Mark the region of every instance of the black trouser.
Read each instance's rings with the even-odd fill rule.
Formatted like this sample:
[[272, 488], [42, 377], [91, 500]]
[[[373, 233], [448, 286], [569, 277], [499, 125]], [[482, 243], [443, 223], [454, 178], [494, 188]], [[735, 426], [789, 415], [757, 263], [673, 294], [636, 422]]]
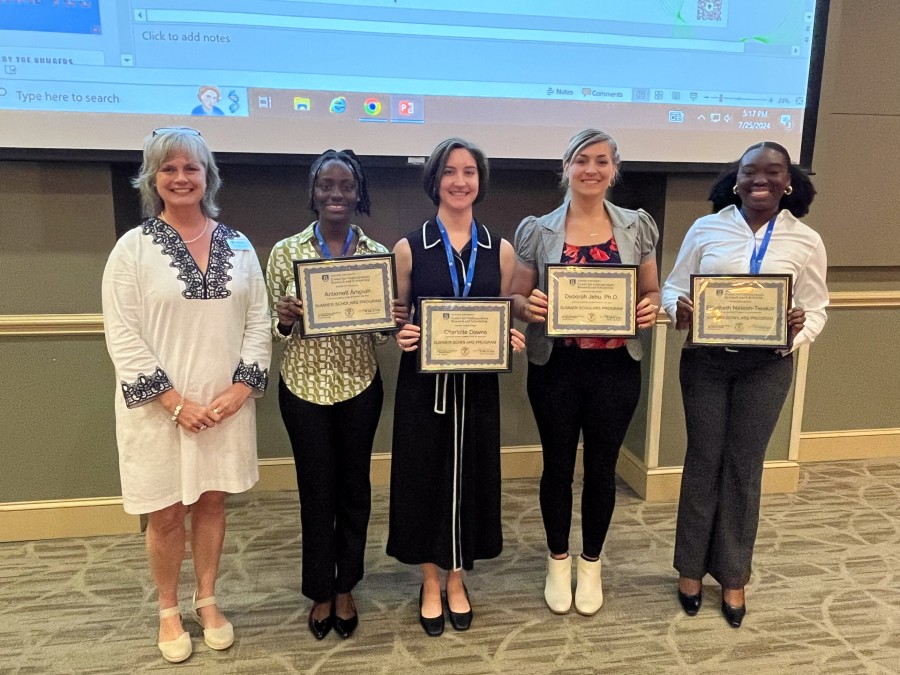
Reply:
[[332, 405], [320, 405], [308, 402], [296, 396], [281, 381], [279, 389], [279, 403], [294, 455], [300, 502], [302, 537], [302, 594], [315, 601], [328, 601], [337, 593], [350, 592], [363, 577], [365, 548], [371, 505], [370, 470], [372, 446], [383, 402], [383, 388], [380, 376], [377, 372], [374, 380], [362, 393], [348, 400]]
[[726, 589], [743, 588], [750, 579], [752, 556], [758, 525], [762, 473], [766, 449], [792, 381], [793, 365], [792, 355], [782, 357], [772, 350], [747, 350], [730, 351], [720, 348], [684, 348], [681, 356], [680, 377], [687, 429], [687, 450], [683, 472], [677, 521], [674, 566], [683, 576], [700, 580], [708, 572]]
[[584, 483], [581, 502], [583, 554], [591, 558], [599, 556], [611, 521], [616, 499], [615, 470], [620, 448], [638, 402], [641, 388], [640, 364], [629, 355], [625, 347], [613, 349], [582, 349], [556, 343], [547, 364], [542, 366], [529, 363], [527, 386], [529, 398], [537, 423], [543, 451], [543, 470], [540, 485], [540, 502], [549, 551], [556, 554], [567, 552], [573, 505], [572, 487], [579, 437], [583, 432]]

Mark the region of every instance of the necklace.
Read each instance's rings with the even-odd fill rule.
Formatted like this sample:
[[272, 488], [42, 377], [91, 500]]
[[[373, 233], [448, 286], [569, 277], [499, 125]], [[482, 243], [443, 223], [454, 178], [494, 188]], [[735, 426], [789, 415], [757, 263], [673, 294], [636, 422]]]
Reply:
[[206, 223], [203, 229], [200, 234], [196, 237], [192, 239], [188, 240], [183, 240], [183, 244], [190, 244], [195, 242], [205, 235], [211, 221], [207, 217]]

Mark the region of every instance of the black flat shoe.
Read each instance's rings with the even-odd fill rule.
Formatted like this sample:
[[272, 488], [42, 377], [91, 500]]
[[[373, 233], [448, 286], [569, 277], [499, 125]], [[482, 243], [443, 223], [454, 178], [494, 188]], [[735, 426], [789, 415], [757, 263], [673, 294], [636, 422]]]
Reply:
[[[464, 631], [470, 628], [473, 618], [473, 612], [470, 600], [469, 602], [470, 606], [468, 611], [462, 613], [458, 613], [449, 608], [449, 599], [448, 602], [448, 610], [450, 622], [453, 628], [458, 631]], [[469, 594], [464, 583], [463, 587], [467, 600], [469, 600]]]
[[321, 640], [325, 638], [333, 626], [332, 615], [327, 616], [325, 619], [317, 620], [313, 618], [313, 610], [316, 606], [315, 603], [312, 610], [311, 608], [308, 620], [308, 626], [310, 631], [317, 640]]
[[420, 586], [419, 603], [419, 621], [426, 633], [431, 637], [437, 637], [443, 634], [445, 624], [443, 610], [440, 616], [431, 618], [425, 617], [422, 612], [424, 585]]
[[736, 608], [727, 603], [723, 597], [721, 605], [721, 611], [727, 622], [734, 628], [739, 628], [746, 613], [746, 604]]
[[686, 615], [693, 617], [698, 613], [702, 603], [702, 590], [696, 594], [692, 595], [686, 594], [679, 590], [678, 591], [678, 598], [682, 608]]
[[344, 619], [334, 614], [334, 626], [335, 632], [343, 638], [347, 638], [350, 637], [358, 626], [358, 614], [354, 614], [351, 618]]
[[345, 639], [352, 635], [358, 625], [358, 612], [356, 608], [351, 595], [350, 596], [350, 602], [353, 614], [350, 618], [342, 618], [337, 615], [337, 600], [334, 601], [332, 615], [335, 632]]

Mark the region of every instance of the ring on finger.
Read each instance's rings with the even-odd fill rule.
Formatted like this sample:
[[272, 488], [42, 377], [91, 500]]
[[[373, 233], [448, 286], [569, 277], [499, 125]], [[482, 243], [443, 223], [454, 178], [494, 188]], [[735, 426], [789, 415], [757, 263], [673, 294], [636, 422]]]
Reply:
[[207, 428], [207, 426], [205, 425], [201, 425], [200, 430], [203, 431], [201, 430], [206, 430]]

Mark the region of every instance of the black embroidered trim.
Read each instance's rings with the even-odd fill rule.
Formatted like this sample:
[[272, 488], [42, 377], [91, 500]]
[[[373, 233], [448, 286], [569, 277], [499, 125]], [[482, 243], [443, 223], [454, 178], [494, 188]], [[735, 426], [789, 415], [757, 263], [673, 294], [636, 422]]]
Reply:
[[260, 370], [258, 362], [255, 362], [251, 365], [246, 365], [242, 358], [233, 376], [233, 383], [242, 382], [260, 391], [265, 391], [268, 383], [268, 369]]
[[127, 408], [135, 408], [152, 400], [173, 387], [168, 377], [164, 371], [158, 367], [149, 377], [140, 372], [135, 383], [130, 384], [122, 380], [121, 386]]
[[172, 258], [171, 266], [179, 271], [177, 278], [186, 284], [182, 295], [188, 299], [224, 299], [232, 294], [225, 285], [232, 279], [227, 271], [234, 268], [229, 259], [235, 255], [227, 243], [227, 239], [233, 239], [239, 236], [237, 232], [224, 225], [217, 226], [213, 232], [211, 240], [210, 256], [205, 277], [200, 271], [182, 239], [172, 227], [158, 218], [148, 218], [142, 225], [142, 233], [153, 237], [153, 243], [162, 247], [162, 253]]

